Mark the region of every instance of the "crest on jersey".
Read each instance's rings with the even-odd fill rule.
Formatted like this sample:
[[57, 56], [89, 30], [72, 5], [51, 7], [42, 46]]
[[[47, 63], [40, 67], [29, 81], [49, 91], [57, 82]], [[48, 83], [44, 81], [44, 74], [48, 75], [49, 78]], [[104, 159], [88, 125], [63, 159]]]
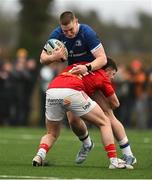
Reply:
[[75, 42], [75, 46], [82, 46], [82, 44], [81, 40], [78, 40]]

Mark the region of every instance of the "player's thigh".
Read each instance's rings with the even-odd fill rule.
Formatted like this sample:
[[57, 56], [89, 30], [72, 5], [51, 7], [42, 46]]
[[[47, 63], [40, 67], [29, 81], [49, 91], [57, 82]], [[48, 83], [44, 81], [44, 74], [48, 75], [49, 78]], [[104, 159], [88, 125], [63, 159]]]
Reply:
[[81, 118], [75, 115], [73, 112], [69, 111], [67, 113], [68, 122], [71, 124], [76, 123], [81, 120]]
[[110, 125], [110, 123], [109, 119], [105, 115], [103, 111], [97, 103], [96, 106], [90, 111], [86, 114], [80, 117], [83, 119], [89, 122], [94, 124], [95, 125], [99, 127], [100, 126], [106, 125]]
[[93, 100], [97, 102], [97, 104], [101, 107], [104, 112], [109, 112], [109, 114], [112, 110], [108, 102], [106, 97], [104, 95], [99, 89], [98, 91], [96, 91], [92, 97]]
[[88, 96], [83, 92], [79, 92], [79, 91], [77, 92], [71, 96], [71, 102], [69, 109], [70, 110], [74, 113], [74, 117], [70, 112], [69, 114], [76, 119], [79, 119], [76, 117], [81, 117], [85, 120], [94, 124], [98, 126], [104, 125], [109, 123], [109, 121], [105, 115], [103, 111], [98, 104], [94, 101]]

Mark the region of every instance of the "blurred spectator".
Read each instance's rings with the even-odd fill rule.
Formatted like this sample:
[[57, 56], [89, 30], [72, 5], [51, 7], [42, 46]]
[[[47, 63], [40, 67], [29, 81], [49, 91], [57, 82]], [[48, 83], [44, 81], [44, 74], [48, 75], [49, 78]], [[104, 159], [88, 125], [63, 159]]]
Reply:
[[152, 128], [152, 68], [150, 72], [149, 70], [147, 81], [147, 102], [148, 100], [147, 104], [148, 108], [147, 106], [148, 114], [148, 127], [151, 128]]
[[27, 59], [27, 51], [24, 49], [19, 49], [17, 52], [17, 58], [15, 61], [13, 72], [15, 92], [14, 97], [14, 103], [13, 101], [14, 107], [14, 111], [15, 113], [13, 123], [15, 125], [19, 125], [23, 126], [28, 124], [28, 118], [30, 110], [30, 100], [33, 87], [35, 83], [37, 67], [36, 68], [36, 63], [34, 59]]
[[26, 84], [28, 81], [30, 77], [26, 69], [26, 60], [24, 59], [17, 59], [13, 70], [14, 81], [15, 91], [14, 105], [15, 109], [14, 125], [26, 125], [27, 122], [25, 108], [26, 110], [26, 93], [25, 88], [26, 90]]
[[131, 62], [132, 79], [133, 85], [133, 91], [135, 99], [135, 102], [133, 108], [134, 115], [136, 127], [141, 128], [146, 128], [147, 124], [147, 104], [146, 87], [146, 74], [142, 64], [140, 60], [136, 59]]
[[1, 125], [8, 124], [6, 125], [11, 125], [12, 121], [11, 116], [12, 109], [13, 95], [12, 96], [13, 88], [13, 81], [12, 70], [13, 66], [12, 65], [9, 61], [5, 61], [0, 67], [0, 123]]
[[26, 49], [22, 48], [21, 48], [17, 50], [16, 55], [16, 59], [27, 59], [28, 55], [28, 51]]
[[122, 121], [126, 128], [131, 126], [131, 116], [132, 112], [133, 98], [132, 90], [131, 85], [132, 87], [131, 80], [131, 76], [130, 69], [125, 66], [124, 64], [120, 64], [118, 67], [118, 72], [116, 74], [115, 79], [116, 89], [116, 93], [119, 99], [120, 103], [120, 107], [115, 110], [115, 113], [118, 118]]
[[149, 126], [151, 126], [152, 124], [150, 120], [151, 117], [152, 119], [152, 111], [151, 106], [152, 108], [151, 87], [150, 83], [148, 83], [148, 93], [147, 90], [147, 77], [146, 72], [140, 60], [138, 59], [134, 59], [128, 68], [123, 64], [119, 65], [118, 68], [118, 72], [116, 75], [115, 81], [116, 87], [116, 92], [120, 101], [120, 106], [115, 112], [119, 119], [121, 119], [123, 123], [126, 127], [146, 128], [148, 125], [147, 121], [149, 121]]
[[29, 77], [27, 81], [26, 82], [25, 91], [25, 95], [26, 103], [25, 101], [26, 105], [25, 107], [26, 121], [30, 120], [29, 119], [29, 115], [31, 111], [32, 112], [31, 100], [33, 91], [34, 89], [34, 87], [37, 81], [38, 68], [37, 67], [36, 60], [33, 58], [29, 58], [26, 63], [26, 70], [28, 74]]

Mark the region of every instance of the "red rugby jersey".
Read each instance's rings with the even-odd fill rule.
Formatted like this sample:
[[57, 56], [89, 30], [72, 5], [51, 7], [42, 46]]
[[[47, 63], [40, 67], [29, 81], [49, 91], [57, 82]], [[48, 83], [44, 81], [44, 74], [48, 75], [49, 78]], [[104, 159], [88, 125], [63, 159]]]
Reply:
[[112, 84], [110, 80], [107, 76], [104, 70], [100, 69], [101, 70], [97, 70], [88, 74], [88, 75], [83, 76], [82, 81], [83, 79], [83, 83], [85, 87], [85, 92], [90, 96], [97, 90], [101, 90], [106, 97], [110, 96], [116, 92], [114, 90]]
[[90, 96], [97, 90], [101, 90], [106, 97], [110, 96], [115, 93], [111, 82], [107, 76], [104, 70], [100, 69], [93, 72], [91, 72], [84, 76], [75, 75], [68, 72], [68, 71], [74, 67], [74, 65], [70, 65], [59, 75], [49, 84], [48, 89], [53, 88], [69, 88], [85, 92]]

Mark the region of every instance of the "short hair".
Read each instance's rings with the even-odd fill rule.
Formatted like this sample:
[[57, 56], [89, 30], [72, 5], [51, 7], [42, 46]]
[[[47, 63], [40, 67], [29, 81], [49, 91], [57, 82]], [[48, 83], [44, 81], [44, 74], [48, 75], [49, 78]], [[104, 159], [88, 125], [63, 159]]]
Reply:
[[60, 16], [60, 24], [63, 25], [67, 25], [72, 21], [75, 19], [75, 14], [73, 12], [69, 11], [67, 11], [63, 12]]
[[107, 64], [101, 68], [104, 70], [109, 67], [115, 70], [116, 70], [117, 73], [118, 68], [117, 70], [117, 66], [113, 59], [112, 59], [109, 57], [107, 57]]

